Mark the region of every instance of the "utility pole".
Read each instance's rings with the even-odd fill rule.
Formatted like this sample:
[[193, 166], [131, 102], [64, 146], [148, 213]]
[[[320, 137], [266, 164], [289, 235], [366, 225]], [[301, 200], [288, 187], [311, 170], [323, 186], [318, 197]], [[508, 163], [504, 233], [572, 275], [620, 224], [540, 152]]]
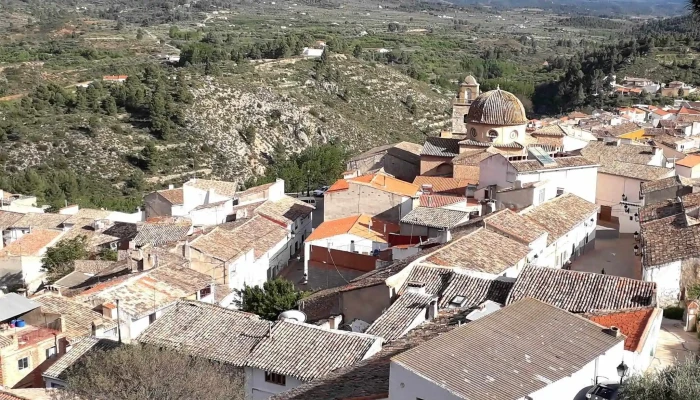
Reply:
[[118, 326], [117, 324], [118, 339], [118, 343], [122, 344], [121, 329], [120, 316], [119, 299], [116, 299], [115, 302], [116, 302], [117, 316]]

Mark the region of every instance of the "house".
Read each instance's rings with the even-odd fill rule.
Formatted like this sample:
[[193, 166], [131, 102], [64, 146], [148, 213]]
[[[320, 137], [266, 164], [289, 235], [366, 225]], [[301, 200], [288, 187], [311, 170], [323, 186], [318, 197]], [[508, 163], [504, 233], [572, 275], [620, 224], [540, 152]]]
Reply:
[[266, 399], [274, 395], [294, 388], [310, 381], [321, 378], [337, 369], [349, 366], [373, 356], [381, 350], [383, 341], [380, 337], [360, 333], [326, 329], [313, 325], [291, 320], [281, 320], [274, 325], [267, 335], [256, 345], [248, 356], [245, 364], [246, 384], [246, 397], [254, 399]]
[[625, 337], [623, 357], [624, 363], [629, 366], [631, 374], [643, 374], [650, 365], [656, 353], [656, 348], [659, 336], [663, 313], [662, 309], [651, 307], [636, 308], [612, 311], [602, 311], [584, 314], [587, 318], [596, 323], [608, 328], [617, 327]]
[[[624, 337], [617, 332], [534, 299], [525, 299], [477, 320], [456, 328], [392, 358], [390, 368], [389, 399], [419, 398], [424, 399], [479, 399], [492, 397], [512, 399], [530, 398], [534, 400], [557, 398], [574, 398], [579, 391], [598, 382], [598, 376], [617, 377], [616, 369], [623, 355]], [[501, 379], [505, 361], [509, 370], [528, 372], [508, 374], [508, 379]], [[586, 346], [572, 346], [572, 337], [577, 338], [576, 342], [585, 342]]]
[[55, 230], [64, 230], [63, 223], [71, 216], [58, 214], [44, 213], [25, 213], [18, 219], [14, 220], [15, 214], [12, 215], [13, 222], [7, 225], [3, 233], [3, 237], [5, 241], [5, 245], [7, 245], [36, 229]]
[[128, 79], [128, 75], [109, 75], [107, 76], [103, 76], [102, 80], [106, 82], [117, 83], [123, 83]]
[[118, 263], [113, 261], [93, 260], [74, 260], [73, 265], [72, 272], [51, 284], [50, 289], [60, 294], [69, 290], [80, 286], [91, 279], [93, 277], [100, 274], [104, 271], [113, 267]]
[[598, 163], [587, 159], [581, 156], [571, 156], [553, 157], [548, 153], [539, 148], [528, 148], [529, 156], [525, 159], [517, 159], [525, 157], [507, 157], [497, 153], [480, 162], [479, 190], [474, 196], [478, 199], [494, 199], [498, 191], [505, 188], [516, 187], [534, 182], [549, 181], [557, 188], [557, 193], [572, 193], [590, 202], [595, 202]]
[[39, 303], [14, 293], [0, 295], [0, 372], [0, 386], [11, 388], [42, 387], [42, 373], [54, 362], [56, 358], [66, 353], [67, 342], [65, 331], [65, 322], [62, 315], [43, 311]]
[[660, 306], [675, 305], [682, 297], [686, 286], [698, 280], [697, 261], [700, 256], [700, 227], [697, 223], [700, 206], [700, 196], [694, 193], [681, 197], [680, 201], [672, 200], [667, 203], [659, 203], [643, 208], [640, 217], [640, 228], [641, 240], [640, 245], [633, 251], [641, 253], [643, 274], [644, 280], [656, 283], [658, 287], [658, 302]]
[[19, 194], [14, 194], [0, 189], [0, 210], [22, 213], [34, 212], [37, 213], [42, 213], [45, 211], [41, 208], [37, 207], [37, 200], [36, 196], [32, 196]]
[[537, 299], [573, 313], [584, 313], [602, 310], [619, 310], [643, 307], [650, 307], [656, 304], [657, 285], [653, 282], [643, 281], [611, 275], [574, 271], [569, 270], [534, 266], [528, 266], [519, 275], [505, 303], [510, 304], [529, 298]]
[[647, 112], [639, 108], [633, 107], [623, 107], [616, 109], [619, 115], [624, 117], [628, 120], [635, 123], [642, 123], [646, 122], [647, 118]]
[[324, 48], [317, 49], [306, 47], [304, 47], [302, 51], [302, 57], [309, 58], [317, 58], [322, 57], [325, 50], [325, 46]]
[[42, 259], [48, 248], [54, 245], [60, 241], [63, 234], [61, 230], [45, 229], [35, 229], [28, 233], [24, 234], [18, 239], [12, 242], [0, 250], [0, 286], [13, 286], [20, 285], [32, 292], [36, 290], [42, 283], [46, 274], [43, 268], [43, 264]]
[[635, 140], [641, 139], [644, 135], [645, 132], [643, 127], [636, 123], [630, 122], [614, 125], [604, 125], [592, 129], [593, 133], [600, 139], [611, 138]]
[[442, 242], [447, 242], [451, 240], [450, 230], [468, 221], [471, 216], [478, 216], [480, 211], [466, 211], [435, 207], [424, 207], [420, 206], [413, 209], [405, 216], [401, 219], [400, 228], [400, 234], [404, 236], [438, 238]]
[[357, 171], [358, 176], [373, 173], [380, 170], [403, 181], [412, 182], [420, 172], [420, 155], [423, 146], [418, 144], [406, 142], [397, 143], [376, 147], [351, 158], [346, 165], [347, 171]]
[[49, 293], [46, 293], [32, 298], [32, 300], [39, 304], [42, 312], [61, 315], [63, 319], [64, 334], [69, 341], [84, 337], [92, 337], [116, 340], [118, 337], [117, 322], [101, 313], [95, 311], [88, 306], [72, 299]]
[[340, 179], [333, 184], [324, 195], [324, 220], [331, 220], [361, 214], [368, 214], [385, 221], [397, 222], [413, 208], [414, 202], [419, 197], [419, 187], [414, 184], [408, 183], [382, 173], [376, 173], [371, 175], [365, 175], [350, 179]]
[[592, 142], [580, 152], [584, 157], [600, 165], [597, 176], [597, 188], [595, 194], [595, 203], [600, 206], [600, 214], [599, 219], [619, 226], [619, 232], [624, 233], [632, 233], [639, 230], [638, 222], [632, 217], [641, 203], [640, 192], [640, 185], [644, 182], [652, 181], [674, 175], [674, 170], [666, 167], [666, 160], [660, 148], [645, 145], [629, 144], [624, 144], [619, 141], [612, 141], [604, 142]]
[[460, 155], [460, 148], [459, 143], [462, 139], [449, 137], [427, 137], [420, 155], [420, 176], [440, 176], [451, 177], [453, 170], [451, 163], [452, 159]]
[[689, 155], [684, 158], [680, 160], [676, 161], [676, 173], [680, 176], [687, 178], [700, 178], [700, 156], [696, 155]]
[[68, 370], [72, 367], [88, 357], [99, 351], [105, 352], [115, 349], [119, 346], [119, 342], [108, 339], [101, 339], [90, 337], [86, 337], [80, 339], [71, 345], [71, 349], [48, 368], [42, 375], [44, 380], [46, 389], [55, 389], [67, 387]]
[[598, 206], [575, 195], [567, 193], [531, 208], [525, 210], [520, 214], [545, 230], [548, 234], [546, 240], [547, 247], [544, 251], [540, 250], [539, 254], [532, 258], [538, 258], [535, 263], [539, 265], [544, 265], [559, 268], [566, 266], [569, 262], [588, 250], [594, 248], [597, 220]]
[[654, 82], [646, 78], [641, 78], [631, 77], [625, 76], [623, 79], [623, 84], [627, 86], [638, 87], [642, 87], [642, 88], [653, 84]]
[[365, 214], [325, 221], [314, 230], [304, 243], [304, 254], [305, 273], [307, 277], [309, 261], [321, 262], [343, 268], [356, 269], [366, 272], [370, 272], [376, 268], [379, 252], [389, 247], [389, 234], [399, 233], [399, 224], [383, 221]]
[[593, 140], [589, 137], [585, 137], [583, 134], [571, 127], [558, 124], [552, 124], [535, 131], [530, 134], [536, 141], [536, 145], [541, 147], [563, 152], [568, 152], [578, 150], [586, 146], [589, 140]]
[[[681, 176], [676, 175], [670, 177], [659, 179], [652, 181], [642, 182], [640, 186], [640, 191], [643, 205], [647, 206], [684, 196], [693, 192], [693, 182]], [[640, 212], [644, 213], [644, 207]]]
[[128, 342], [137, 338], [139, 334], [155, 321], [170, 307], [181, 299], [190, 299], [213, 303], [213, 297], [211, 291], [211, 277], [181, 265], [164, 265], [139, 273], [127, 275], [101, 283], [79, 294], [75, 299], [90, 305], [107, 317], [113, 320], [120, 320], [119, 332], [122, 340]]

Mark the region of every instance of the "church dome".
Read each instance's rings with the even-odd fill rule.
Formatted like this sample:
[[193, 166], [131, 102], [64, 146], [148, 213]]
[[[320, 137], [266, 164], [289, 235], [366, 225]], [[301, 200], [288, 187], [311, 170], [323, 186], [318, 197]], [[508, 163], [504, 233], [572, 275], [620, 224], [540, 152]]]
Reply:
[[471, 105], [465, 122], [470, 123], [504, 126], [522, 125], [527, 123], [526, 115], [523, 104], [516, 96], [509, 92], [498, 89], [486, 92], [478, 96]]

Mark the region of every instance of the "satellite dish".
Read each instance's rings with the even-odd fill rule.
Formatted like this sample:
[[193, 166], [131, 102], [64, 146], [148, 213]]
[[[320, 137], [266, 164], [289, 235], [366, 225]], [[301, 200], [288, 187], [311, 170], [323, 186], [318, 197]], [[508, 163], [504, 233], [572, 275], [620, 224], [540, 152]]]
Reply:
[[306, 316], [304, 312], [297, 310], [289, 310], [281, 313], [277, 319], [281, 321], [290, 320], [298, 322], [305, 322], [306, 320]]

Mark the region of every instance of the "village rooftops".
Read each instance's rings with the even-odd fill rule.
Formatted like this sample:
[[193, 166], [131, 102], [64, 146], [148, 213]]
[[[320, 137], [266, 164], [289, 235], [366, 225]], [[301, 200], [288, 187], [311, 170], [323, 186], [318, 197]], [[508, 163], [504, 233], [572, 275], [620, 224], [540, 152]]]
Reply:
[[626, 336], [624, 347], [626, 351], [637, 352], [641, 352], [646, 341], [656, 315], [663, 310], [651, 307], [644, 307], [614, 311], [601, 311], [584, 314], [587, 318], [596, 323], [609, 328], [613, 326], [617, 327], [622, 334]]
[[654, 306], [656, 296], [656, 283], [609, 275], [574, 271], [547, 267], [527, 266], [519, 275], [506, 303], [511, 304], [526, 298], [534, 298], [575, 313], [581, 313], [599, 310], [617, 310], [629, 308]]
[[288, 196], [284, 196], [276, 201], [268, 200], [255, 209], [255, 212], [278, 222], [284, 225], [292, 225], [297, 219], [307, 217], [313, 212], [314, 207], [297, 199]]
[[459, 143], [462, 139], [453, 138], [427, 137], [421, 153], [422, 156], [426, 156], [447, 157], [452, 158], [459, 155]]
[[567, 193], [538, 205], [540, 206], [530, 208], [523, 212], [523, 216], [543, 228], [549, 234], [547, 240], [549, 244], [553, 243], [566, 235], [574, 229], [577, 225], [586, 223], [593, 224], [595, 216], [599, 209], [598, 205], [589, 202], [573, 194]]
[[90, 302], [94, 305], [109, 303], [114, 303], [118, 298], [120, 309], [135, 319], [141, 318], [164, 308], [183, 298], [195, 295], [200, 290], [209, 286], [211, 282], [211, 277], [193, 270], [187, 267], [162, 266], [134, 276], [128, 276], [122, 279], [115, 279], [96, 286], [80, 294], [79, 301]]
[[169, 189], [157, 191], [157, 193], [172, 205], [180, 205], [184, 204], [184, 192], [182, 188], [176, 188], [174, 189]]
[[533, 136], [543, 136], [562, 137], [566, 136], [566, 132], [564, 130], [561, 126], [557, 124], [553, 124], [542, 128], [535, 131], [530, 134]]
[[676, 161], [676, 165], [685, 167], [692, 168], [698, 165], [700, 165], [700, 156], [698, 155], [689, 155], [684, 158], [680, 160]]
[[14, 222], [9, 228], [21, 228], [44, 229], [53, 229], [57, 228], [63, 224], [63, 222], [70, 218], [70, 216], [66, 215], [46, 213], [27, 213], [20, 219]]
[[656, 266], [700, 256], [700, 226], [684, 213], [641, 223], [642, 247], [643, 254], [642, 259], [643, 266], [647, 267]]
[[63, 232], [57, 230], [45, 229], [36, 229], [22, 236], [8, 245], [4, 248], [0, 250], [0, 256], [42, 256], [41, 251], [48, 246], [57, 241]]
[[374, 356], [353, 365], [335, 370], [324, 377], [304, 384], [288, 391], [272, 396], [270, 400], [349, 400], [353, 399], [360, 400], [383, 399], [388, 398], [390, 371], [390, 358], [453, 329], [460, 323], [466, 321], [464, 317], [465, 311], [461, 309], [442, 310], [436, 319], [426, 322], [409, 332], [404, 336], [385, 344], [380, 352]]
[[87, 305], [78, 302], [65, 297], [49, 293], [38, 296], [32, 299], [41, 305], [42, 312], [54, 314], [59, 314], [64, 318], [66, 336], [71, 340], [78, 337], [92, 336], [93, 332], [92, 328], [94, 323], [98, 323], [105, 331], [116, 328], [117, 322], [110, 319], [104, 318], [102, 314], [95, 311]]
[[91, 222], [96, 220], [107, 219], [112, 213], [112, 211], [95, 209], [79, 209], [77, 213], [70, 215], [62, 224], [77, 224], [84, 223], [86, 220]]
[[637, 164], [615, 161], [609, 161], [604, 165], [599, 168], [598, 172], [601, 173], [626, 177], [644, 181], [648, 181], [655, 180], [666, 177], [674, 173], [673, 168], [668, 168], [656, 166]]
[[508, 209], [505, 209], [485, 216], [484, 221], [487, 227], [495, 231], [517, 240], [524, 244], [530, 244], [548, 233], [546, 229], [531, 219], [527, 218]]
[[[549, 384], [571, 376], [625, 339], [605, 333], [605, 328], [586, 319], [534, 299], [525, 299], [477, 320], [466, 324], [394, 357], [392, 361], [427, 380], [434, 382], [457, 397], [467, 399], [520, 399], [545, 387]], [[505, 375], [503, 371], [516, 371]]]
[[270, 331], [253, 350], [247, 359], [246, 366], [261, 369], [269, 372], [293, 377], [302, 381], [309, 381], [320, 378], [335, 370], [352, 365], [372, 355], [374, 350], [381, 350], [382, 339], [371, 335], [344, 331], [324, 329], [313, 325], [286, 320], [277, 322]]
[[361, 237], [379, 243], [388, 243], [389, 238], [389, 234], [399, 232], [400, 228], [398, 224], [381, 220], [366, 214], [359, 215], [325, 221], [315, 229], [305, 241], [314, 241], [332, 237], [341, 234], [349, 234]]
[[420, 207], [425, 207], [438, 208], [452, 205], [457, 204], [463, 202], [469, 205], [478, 205], [478, 201], [472, 198], [471, 199], [464, 196], [451, 195], [431, 194], [425, 194], [420, 196], [419, 203]]
[[221, 307], [196, 301], [179, 301], [152, 324], [138, 337], [137, 342], [185, 352], [190, 355], [235, 366], [243, 366], [248, 356], [253, 349], [270, 331], [272, 323], [261, 319], [257, 315], [235, 310], [231, 310]]
[[254, 250], [254, 255], [256, 259], [260, 257], [288, 236], [288, 230], [280, 224], [261, 215], [256, 215], [231, 230], [216, 228], [210, 232], [197, 238], [190, 243], [191, 247], [203, 253], [222, 261], [228, 261], [241, 256], [250, 250]]
[[200, 179], [191, 179], [183, 185], [188, 186], [196, 188], [204, 191], [208, 191], [213, 190], [215, 193], [225, 197], [234, 198], [238, 191], [238, 182], [231, 182], [214, 180]]
[[470, 212], [439, 208], [421, 207], [416, 207], [407, 214], [401, 219], [401, 223], [406, 224], [430, 227], [440, 229], [450, 229], [467, 220]]
[[417, 176], [412, 183], [421, 190], [426, 185], [431, 185], [431, 193], [436, 194], [448, 194], [465, 196], [467, 187], [471, 184], [476, 184], [479, 179], [462, 179], [445, 177], [429, 176]]
[[687, 186], [686, 183], [682, 182], [680, 177], [676, 175], [668, 177], [659, 179], [651, 181], [642, 182], [640, 185], [640, 193], [645, 194], [668, 189], [675, 187]]
[[426, 312], [426, 308], [432, 306], [431, 303], [437, 303], [437, 296], [421, 293], [409, 292], [405, 292], [382, 315], [369, 326], [365, 332], [367, 334], [379, 336], [388, 341], [394, 340], [404, 335], [412, 326], [410, 325]]
[[612, 126], [605, 126], [598, 129], [594, 129], [594, 133], [602, 137], [619, 137], [636, 131], [641, 129], [640, 126], [635, 123], [623, 123], [623, 124]]
[[52, 379], [62, 380], [64, 381], [68, 379], [67, 370], [80, 361], [82, 357], [87, 355], [94, 351], [108, 351], [116, 348], [120, 345], [118, 342], [106, 339], [99, 339], [92, 337], [87, 337], [81, 339], [72, 345], [70, 351], [63, 355], [43, 373], [43, 376]]
[[516, 171], [521, 174], [534, 173], [542, 171], [558, 169], [593, 168], [599, 165], [581, 156], [565, 156], [563, 157], [556, 157], [552, 158], [553, 162], [549, 163], [543, 163], [541, 160], [533, 159], [514, 161], [509, 161]]
[[420, 188], [417, 185], [406, 182], [382, 173], [377, 173], [369, 175], [365, 175], [355, 178], [347, 179], [340, 179], [333, 184], [328, 190], [327, 192], [332, 192], [349, 189], [350, 185], [353, 184], [370, 187], [387, 192], [409, 197], [417, 197]]
[[458, 267], [474, 271], [495, 275], [500, 275], [508, 269], [517, 265], [529, 254], [530, 250], [528, 246], [505, 236], [487, 229], [480, 229], [459, 239], [454, 240], [444, 247], [428, 256], [426, 262], [441, 266]]
[[187, 236], [191, 229], [191, 223], [187, 222], [183, 223], [145, 223], [137, 224], [137, 233], [134, 239], [135, 245], [138, 247], [148, 245], [159, 246], [168, 243], [184, 240]]
[[25, 214], [13, 212], [8, 211], [0, 210], [0, 231], [3, 231], [10, 227], [14, 226], [16, 222], [23, 218]]

